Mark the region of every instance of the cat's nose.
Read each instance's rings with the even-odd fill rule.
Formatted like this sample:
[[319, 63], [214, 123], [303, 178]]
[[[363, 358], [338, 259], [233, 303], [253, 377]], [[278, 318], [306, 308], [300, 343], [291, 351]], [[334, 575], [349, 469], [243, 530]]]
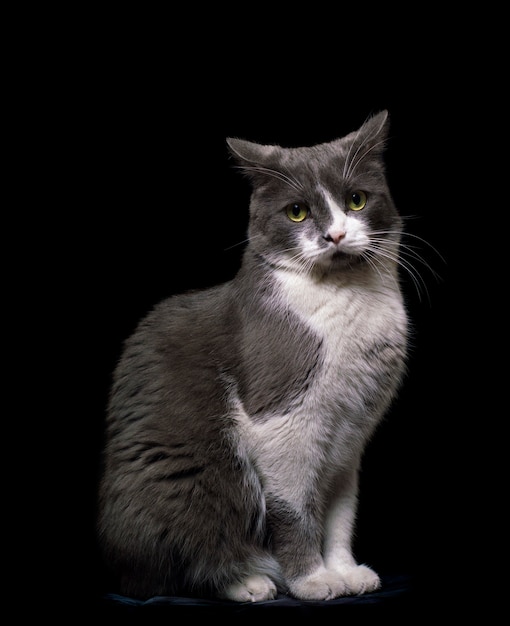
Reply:
[[330, 241], [336, 244], [337, 244], [344, 238], [346, 234], [344, 230], [337, 230], [335, 231], [331, 231], [327, 233], [324, 237], [326, 241]]

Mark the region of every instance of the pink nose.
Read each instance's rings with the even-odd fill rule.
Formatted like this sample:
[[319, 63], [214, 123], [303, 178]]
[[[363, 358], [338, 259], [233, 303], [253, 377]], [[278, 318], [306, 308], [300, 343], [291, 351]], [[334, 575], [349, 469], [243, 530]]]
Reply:
[[336, 244], [337, 244], [341, 241], [340, 240], [344, 238], [346, 233], [342, 230], [338, 231], [330, 232], [325, 236], [326, 241], [331, 241]]

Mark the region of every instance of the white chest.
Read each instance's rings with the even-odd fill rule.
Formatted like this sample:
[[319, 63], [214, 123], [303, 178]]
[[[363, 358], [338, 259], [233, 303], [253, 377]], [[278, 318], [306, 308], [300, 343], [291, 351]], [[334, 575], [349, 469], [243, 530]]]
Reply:
[[348, 347], [350, 340], [357, 344], [364, 339], [368, 340], [394, 332], [405, 332], [406, 316], [401, 295], [396, 280], [389, 279], [384, 283], [367, 280], [354, 284], [340, 281], [319, 283], [313, 282], [306, 276], [281, 271], [276, 274], [280, 284], [282, 297], [287, 307], [311, 330], [325, 342], [325, 349], [334, 359], [341, 345]]
[[240, 413], [245, 439], [266, 477], [266, 482], [296, 501], [304, 485], [308, 484], [327, 467], [346, 468], [356, 462], [378, 417], [376, 412], [367, 416], [366, 395], [386, 392], [372, 389], [377, 383], [377, 365], [366, 356], [370, 346], [379, 344], [405, 333], [406, 318], [400, 294], [397, 289], [314, 284], [306, 278], [282, 272], [279, 276], [283, 304], [307, 326], [321, 340], [323, 357], [319, 374], [303, 396], [300, 403], [287, 412], [254, 422]]

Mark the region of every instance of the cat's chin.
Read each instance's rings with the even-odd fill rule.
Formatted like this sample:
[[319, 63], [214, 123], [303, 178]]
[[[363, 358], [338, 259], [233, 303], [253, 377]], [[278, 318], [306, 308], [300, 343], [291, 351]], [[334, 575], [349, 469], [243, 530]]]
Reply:
[[348, 253], [341, 250], [337, 250], [329, 257], [333, 260], [346, 260], [350, 259], [354, 256], [353, 255]]
[[332, 270], [359, 265], [363, 260], [362, 256], [349, 253], [338, 250], [322, 260], [321, 265], [324, 269]]
[[353, 270], [357, 267], [361, 267], [364, 261], [362, 256], [339, 251], [319, 259], [311, 273], [316, 275], [321, 280], [327, 279], [328, 276], [333, 277], [337, 277], [343, 275], [348, 270], [349, 272]]

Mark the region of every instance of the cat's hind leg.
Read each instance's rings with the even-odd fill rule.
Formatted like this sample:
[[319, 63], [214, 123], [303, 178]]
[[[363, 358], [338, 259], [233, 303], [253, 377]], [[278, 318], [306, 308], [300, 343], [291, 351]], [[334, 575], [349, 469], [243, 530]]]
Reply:
[[286, 587], [282, 575], [280, 567], [278, 563], [273, 556], [266, 552], [259, 552], [254, 554], [245, 562], [244, 572], [237, 577], [237, 579], [228, 583], [218, 595], [220, 598], [240, 602], [257, 602], [274, 599], [279, 591], [286, 592]]
[[274, 582], [268, 576], [259, 574], [254, 574], [247, 577], [240, 582], [234, 583], [228, 586], [221, 595], [222, 598], [238, 602], [257, 602], [267, 600], [271, 600], [275, 598], [277, 594], [277, 588]]

